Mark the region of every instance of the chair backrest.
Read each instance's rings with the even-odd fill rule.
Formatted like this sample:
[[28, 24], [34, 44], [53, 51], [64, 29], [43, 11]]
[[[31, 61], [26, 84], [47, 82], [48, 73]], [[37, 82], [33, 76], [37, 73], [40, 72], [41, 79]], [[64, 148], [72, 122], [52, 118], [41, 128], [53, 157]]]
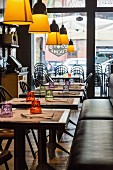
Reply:
[[83, 67], [79, 65], [76, 65], [72, 67], [71, 70], [71, 74], [75, 75], [79, 75], [83, 80], [84, 82], [84, 71]]
[[95, 67], [95, 86], [98, 87], [102, 86], [103, 80], [102, 66], [101, 64], [96, 64]]
[[5, 101], [9, 99], [12, 99], [14, 97], [2, 86], [0, 86], [0, 101]]
[[20, 87], [23, 93], [30, 91], [31, 91], [31, 87], [26, 83], [23, 81], [19, 81]]
[[41, 85], [42, 87], [43, 84], [36, 78], [34, 78], [33, 81], [34, 85], [36, 88], [40, 86]]
[[44, 63], [36, 63], [34, 67], [34, 76], [36, 79], [38, 75], [41, 74], [43, 75], [43, 71], [44, 71], [48, 72], [47, 67]]
[[45, 78], [44, 74], [45, 72], [48, 73], [47, 66], [43, 63], [36, 63], [34, 67], [34, 78], [38, 79], [42, 84], [45, 82]]
[[58, 65], [55, 69], [55, 75], [62, 75], [68, 73], [68, 68], [64, 65]]
[[89, 73], [89, 74], [85, 80], [84, 79], [84, 83], [88, 83], [93, 75], [93, 73]]

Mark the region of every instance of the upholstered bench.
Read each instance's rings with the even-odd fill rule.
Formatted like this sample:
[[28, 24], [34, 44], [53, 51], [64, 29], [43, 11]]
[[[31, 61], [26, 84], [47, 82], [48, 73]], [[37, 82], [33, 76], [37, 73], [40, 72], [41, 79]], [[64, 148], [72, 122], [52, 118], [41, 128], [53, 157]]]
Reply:
[[67, 170], [113, 170], [113, 120], [82, 120], [78, 123], [77, 127], [72, 144], [72, 146], [70, 152], [69, 158], [67, 166]]
[[111, 119], [109, 120], [113, 119], [113, 107], [109, 99], [87, 99], [85, 100], [84, 100], [81, 111], [79, 118], [79, 121], [85, 119], [104, 119], [106, 120], [109, 119], [107, 120]]
[[69, 156], [69, 158], [67, 166], [67, 170], [113, 170], [113, 74], [111, 74], [109, 81], [109, 97], [106, 99], [88, 99], [84, 100], [80, 114], [76, 130], [74, 136]]

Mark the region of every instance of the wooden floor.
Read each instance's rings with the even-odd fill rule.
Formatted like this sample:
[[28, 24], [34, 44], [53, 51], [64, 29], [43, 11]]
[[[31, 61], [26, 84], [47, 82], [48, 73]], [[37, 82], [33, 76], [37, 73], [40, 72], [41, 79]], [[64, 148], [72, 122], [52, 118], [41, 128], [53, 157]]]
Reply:
[[[50, 160], [48, 156], [48, 163], [57, 170], [66, 170], [66, 166], [68, 158], [69, 155], [66, 153], [58, 149], [56, 149], [56, 153], [55, 151], [56, 157], [54, 159]], [[38, 157], [36, 156], [36, 157], [35, 161], [33, 158], [28, 144], [26, 140], [26, 160], [29, 170], [36, 170], [36, 167], [38, 163]], [[70, 149], [72, 141], [73, 138], [71, 136], [64, 134], [63, 135], [59, 143], [61, 145], [67, 150], [70, 151]], [[71, 113], [71, 119], [76, 122], [77, 122], [79, 113], [79, 111], [75, 111]], [[74, 134], [76, 127], [70, 123], [69, 123], [68, 127], [68, 131], [72, 134]], [[14, 170], [14, 162], [13, 158], [9, 161], [8, 162], [9, 168], [10, 170]], [[37, 155], [37, 151], [38, 151], [33, 139], [32, 140], [32, 135], [31, 133], [31, 138], [34, 149], [36, 153], [36, 154]], [[13, 155], [14, 148], [13, 141], [10, 147], [10, 150]], [[3, 164], [1, 167], [0, 165], [0, 170], [5, 170], [5, 166]], [[36, 132], [37, 134], [37, 131]], [[5, 145], [5, 142], [4, 143]]]

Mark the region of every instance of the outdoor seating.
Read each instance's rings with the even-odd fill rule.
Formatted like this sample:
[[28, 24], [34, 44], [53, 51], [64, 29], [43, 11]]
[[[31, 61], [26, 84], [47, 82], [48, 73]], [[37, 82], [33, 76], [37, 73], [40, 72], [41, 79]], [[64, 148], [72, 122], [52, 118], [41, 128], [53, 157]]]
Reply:
[[55, 76], [63, 76], [63, 75], [68, 73], [68, 68], [64, 65], [58, 65], [55, 70]]
[[107, 97], [108, 96], [108, 92], [109, 80], [111, 73], [111, 65], [109, 63], [107, 66], [106, 64], [104, 75], [104, 93]]
[[103, 77], [102, 68], [101, 64], [96, 64], [95, 67], [95, 87], [99, 87], [100, 89], [100, 96], [102, 96], [103, 92]]
[[80, 83], [81, 81], [84, 82], [84, 71], [83, 67], [79, 65], [76, 65], [72, 67], [71, 70], [71, 74], [75, 76], [76, 74], [80, 79]]
[[48, 71], [47, 66], [43, 63], [36, 63], [34, 67], [34, 78], [38, 79], [43, 85], [46, 81], [45, 76], [45, 72], [47, 75]]

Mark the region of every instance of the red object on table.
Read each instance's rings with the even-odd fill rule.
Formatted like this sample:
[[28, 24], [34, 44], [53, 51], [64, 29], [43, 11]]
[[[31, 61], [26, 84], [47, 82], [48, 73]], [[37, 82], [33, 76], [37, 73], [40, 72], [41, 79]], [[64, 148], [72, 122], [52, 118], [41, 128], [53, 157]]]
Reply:
[[42, 114], [42, 110], [40, 106], [40, 101], [38, 100], [33, 100], [32, 103], [30, 110], [30, 113], [35, 114]]
[[34, 92], [30, 91], [32, 92], [28, 92], [27, 94], [26, 101], [27, 102], [35, 100]]

